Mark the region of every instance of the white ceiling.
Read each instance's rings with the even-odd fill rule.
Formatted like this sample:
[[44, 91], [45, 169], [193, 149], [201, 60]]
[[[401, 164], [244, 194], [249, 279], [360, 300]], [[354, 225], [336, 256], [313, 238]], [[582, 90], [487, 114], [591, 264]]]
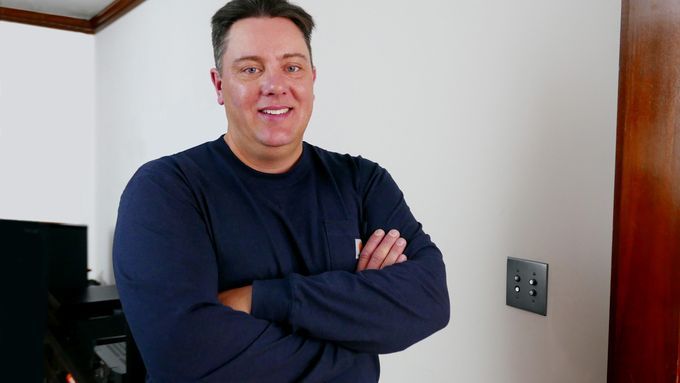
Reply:
[[5, 7], [50, 14], [79, 18], [84, 19], [89, 19], [98, 14], [115, 0], [0, 0], [0, 6]]

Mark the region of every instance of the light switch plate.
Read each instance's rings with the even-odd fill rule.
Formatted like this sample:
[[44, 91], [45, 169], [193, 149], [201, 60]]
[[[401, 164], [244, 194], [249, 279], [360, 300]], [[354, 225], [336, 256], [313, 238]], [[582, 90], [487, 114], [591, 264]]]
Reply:
[[506, 293], [506, 304], [510, 306], [547, 316], [548, 273], [548, 264], [530, 260], [508, 257], [507, 262]]

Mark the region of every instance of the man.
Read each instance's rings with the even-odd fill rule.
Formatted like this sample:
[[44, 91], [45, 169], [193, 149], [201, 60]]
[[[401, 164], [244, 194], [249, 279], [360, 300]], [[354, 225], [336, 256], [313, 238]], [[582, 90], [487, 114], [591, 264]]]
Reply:
[[219, 103], [226, 109], [228, 132], [218, 139], [177, 154], [146, 163], [134, 174], [121, 199], [114, 243], [114, 266], [123, 308], [152, 382], [377, 382], [379, 375], [378, 354], [400, 351], [447, 325], [449, 317], [449, 303], [442, 255], [411, 214], [397, 186], [385, 170], [364, 158], [332, 153], [303, 142], [303, 136], [312, 112], [316, 71], [312, 61], [310, 41], [313, 20], [304, 10], [283, 0], [233, 0], [213, 16], [213, 40], [217, 67], [210, 72]]

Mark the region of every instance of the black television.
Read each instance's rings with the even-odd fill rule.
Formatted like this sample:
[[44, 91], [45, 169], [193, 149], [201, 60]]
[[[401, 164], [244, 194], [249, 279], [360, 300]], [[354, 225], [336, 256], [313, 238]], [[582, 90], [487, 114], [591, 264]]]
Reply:
[[21, 221], [0, 219], [0, 364], [4, 379], [12, 377], [10, 381], [33, 382], [44, 382], [43, 364], [43, 344], [47, 322], [48, 290], [58, 294], [87, 287], [87, 227], [52, 223]]

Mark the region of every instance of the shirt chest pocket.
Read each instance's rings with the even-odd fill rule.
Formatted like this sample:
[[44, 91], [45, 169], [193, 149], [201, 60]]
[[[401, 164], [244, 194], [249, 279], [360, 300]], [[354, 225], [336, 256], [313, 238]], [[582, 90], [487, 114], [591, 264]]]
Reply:
[[361, 247], [361, 241], [359, 231], [356, 222], [349, 220], [324, 220], [325, 227], [326, 241], [331, 270], [336, 270], [355, 271], [359, 252]]

